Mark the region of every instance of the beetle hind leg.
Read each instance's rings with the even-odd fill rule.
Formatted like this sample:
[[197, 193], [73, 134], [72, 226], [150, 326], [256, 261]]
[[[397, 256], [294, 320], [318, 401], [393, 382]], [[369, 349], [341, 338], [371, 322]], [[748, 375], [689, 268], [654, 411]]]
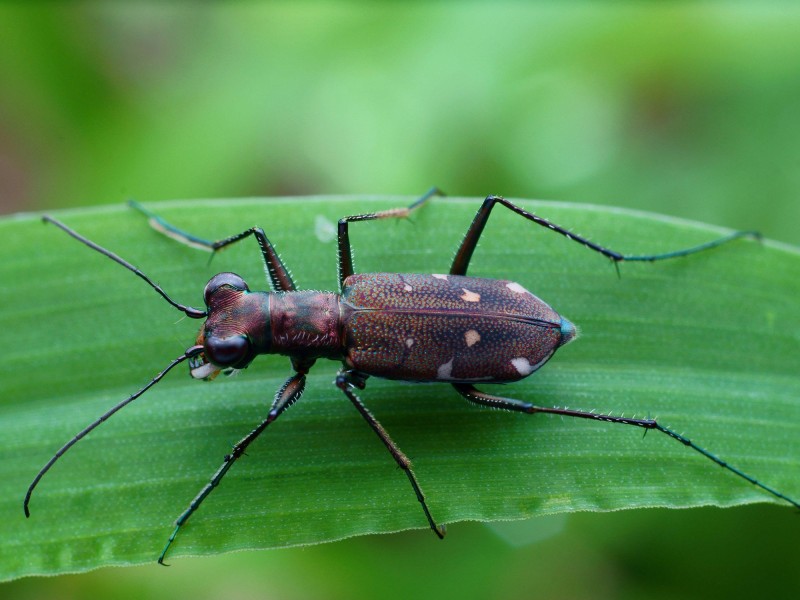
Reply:
[[365, 385], [365, 377], [353, 371], [342, 371], [336, 376], [335, 384], [348, 398], [373, 430], [390, 453], [397, 464], [406, 474], [431, 528], [440, 539], [444, 538], [446, 531], [445, 525], [437, 525], [432, 516], [426, 502], [425, 497], [419, 485], [413, 472], [411, 462], [391, 438], [388, 433], [366, 407], [354, 392], [353, 387], [364, 389]]
[[638, 255], [625, 254], [606, 248], [568, 230], [546, 219], [527, 211], [502, 197], [493, 195], [486, 198], [474, 218], [458, 249], [450, 270], [450, 275], [466, 275], [469, 264], [494, 206], [500, 204], [520, 216], [534, 223], [557, 233], [613, 261], [615, 265], [622, 261], [633, 262], [652, 262], [681, 257], [705, 251], [743, 237], [749, 237], [760, 241], [761, 235], [754, 231], [739, 231], [706, 243], [684, 249], [656, 254]]
[[514, 399], [496, 396], [477, 390], [474, 386], [467, 384], [452, 384], [456, 391], [466, 399], [479, 405], [521, 412], [528, 414], [543, 413], [634, 426], [649, 430], [656, 430], [698, 453], [724, 469], [777, 498], [783, 500], [800, 509], [800, 503], [771, 487], [759, 481], [752, 476], [723, 460], [683, 435], [659, 423], [654, 419], [638, 419], [564, 408], [536, 406], [530, 403]]
[[664, 430], [654, 419], [639, 419], [615, 416], [565, 408], [538, 406], [521, 400], [492, 395], [481, 391], [469, 384], [462, 384], [454, 383], [453, 386], [460, 395], [471, 402], [484, 406], [531, 414], [542, 413], [581, 418], [605, 422], [611, 422], [635, 426], [647, 429], [655, 429]]

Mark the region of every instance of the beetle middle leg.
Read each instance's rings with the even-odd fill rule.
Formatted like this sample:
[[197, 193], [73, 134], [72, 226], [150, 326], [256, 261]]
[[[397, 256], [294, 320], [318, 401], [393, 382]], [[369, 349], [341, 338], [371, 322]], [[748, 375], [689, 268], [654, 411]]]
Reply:
[[703, 244], [689, 248], [660, 254], [642, 255], [626, 255], [596, 244], [581, 236], [573, 233], [558, 225], [525, 210], [500, 196], [489, 196], [484, 201], [473, 220], [456, 254], [449, 273], [455, 275], [465, 275], [474, 251], [494, 206], [500, 204], [517, 214], [535, 223], [558, 233], [612, 260], [616, 264], [623, 261], [653, 262], [660, 260], [685, 256], [710, 249], [742, 237], [752, 237], [760, 240], [760, 233], [752, 231], [745, 231], [737, 232]]
[[380, 439], [390, 453], [397, 464], [406, 474], [428, 521], [431, 528], [439, 538], [443, 539], [446, 532], [446, 525], [437, 525], [432, 516], [426, 502], [425, 497], [419, 485], [413, 472], [411, 462], [391, 438], [388, 433], [366, 407], [353, 391], [353, 386], [364, 390], [366, 377], [353, 371], [341, 371], [336, 378], [335, 383], [348, 398]]
[[442, 191], [434, 187], [407, 207], [396, 208], [370, 213], [344, 217], [338, 220], [339, 285], [342, 290], [344, 280], [354, 273], [354, 268], [349, 237], [349, 222], [374, 220], [388, 218], [406, 218], [415, 210], [421, 207], [432, 197], [444, 195]]
[[242, 456], [249, 445], [264, 431], [267, 426], [278, 418], [286, 409], [297, 401], [303, 393], [306, 379], [306, 373], [299, 372], [291, 376], [277, 392], [267, 416], [260, 424], [234, 446], [230, 454], [226, 455], [222, 464], [209, 481], [192, 501], [188, 507], [178, 518], [175, 522], [175, 527], [158, 559], [159, 563], [163, 565], [166, 554], [181, 528], [207, 497], [220, 482], [236, 460]]
[[176, 227], [135, 201], [131, 200], [127, 203], [133, 208], [147, 216], [149, 224], [157, 231], [179, 242], [192, 247], [215, 252], [253, 235], [257, 240], [273, 291], [294, 291], [296, 287], [288, 270], [261, 227], [253, 227], [242, 232], [216, 241], [210, 241], [196, 236]]

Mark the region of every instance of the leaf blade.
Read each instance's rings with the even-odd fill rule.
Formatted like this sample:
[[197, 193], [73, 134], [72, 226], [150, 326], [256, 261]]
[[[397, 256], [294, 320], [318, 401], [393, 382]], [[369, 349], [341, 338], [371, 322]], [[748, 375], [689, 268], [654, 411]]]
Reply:
[[[33, 499], [31, 521], [22, 518], [21, 502], [26, 484], [57, 447], [97, 415], [132, 392], [193, 341], [197, 323], [181, 320], [159, 297], [114, 264], [29, 217], [3, 220], [2, 292], [10, 301], [2, 318], [4, 360], [12, 375], [3, 382], [3, 492], [5, 577], [82, 570], [108, 564], [134, 564], [156, 559], [175, 518], [218, 466], [225, 452], [261, 419], [274, 391], [290, 372], [285, 360], [266, 357], [236, 379], [205, 385], [175, 374], [81, 442], [46, 476]], [[582, 335], [531, 378], [498, 392], [543, 405], [566, 405], [605, 412], [648, 411], [722, 457], [789, 495], [799, 493], [792, 477], [800, 462], [797, 356], [800, 327], [800, 255], [790, 247], [742, 242], [699, 256], [653, 265], [624, 263], [620, 280], [600, 257], [507, 213], [493, 214], [469, 274], [518, 280], [582, 328]], [[575, 510], [613, 510], [645, 506], [733, 505], [770, 499], [661, 435], [642, 440], [626, 428], [483, 411], [466, 405], [446, 386], [418, 386], [371, 380], [362, 398], [412, 460], [435, 517], [442, 523], [473, 519], [510, 519]], [[182, 531], [172, 555], [315, 543], [356, 535], [426, 526], [409, 486], [373, 435], [330, 383], [336, 367], [330, 363], [314, 367], [304, 398], [262, 436]], [[302, 200], [254, 200], [164, 203], [154, 209], [181, 227], [214, 240], [260, 223], [305, 289], [335, 289], [335, 244], [319, 225], [342, 216], [409, 202], [319, 198]], [[181, 302], [199, 306], [204, 281], [220, 269], [240, 272], [254, 289], [266, 287], [254, 243], [223, 252], [209, 268], [205, 254], [177, 245], [149, 230], [139, 215], [121, 208], [62, 213], [65, 222], [139, 266]], [[439, 199], [406, 222], [390, 221], [352, 226], [357, 270], [443, 272], [479, 202]], [[722, 232], [705, 226], [612, 209], [527, 202], [530, 209], [625, 253], [665, 251], [705, 241]]]

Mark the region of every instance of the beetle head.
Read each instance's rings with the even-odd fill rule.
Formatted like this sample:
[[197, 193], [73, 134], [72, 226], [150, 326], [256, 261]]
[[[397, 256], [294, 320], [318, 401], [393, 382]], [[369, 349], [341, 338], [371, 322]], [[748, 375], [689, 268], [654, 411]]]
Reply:
[[234, 273], [225, 272], [216, 275], [205, 285], [204, 296], [208, 316], [198, 335], [196, 344], [204, 346], [203, 353], [192, 359], [190, 363], [190, 372], [193, 378], [211, 380], [223, 371], [229, 374], [237, 370], [246, 368], [257, 354], [268, 351], [270, 343], [270, 331], [267, 294], [252, 294], [244, 280]]

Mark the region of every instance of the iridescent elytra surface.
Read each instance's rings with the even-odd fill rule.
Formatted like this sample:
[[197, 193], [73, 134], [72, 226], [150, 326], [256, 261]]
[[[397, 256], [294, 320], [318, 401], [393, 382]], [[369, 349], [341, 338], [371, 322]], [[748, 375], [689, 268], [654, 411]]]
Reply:
[[275, 420], [302, 396], [307, 375], [317, 359], [333, 359], [342, 365], [334, 382], [374, 431], [408, 479], [431, 529], [442, 539], [446, 529], [434, 519], [408, 459], [357, 395], [371, 377], [417, 382], [448, 383], [466, 400], [481, 405], [529, 414], [541, 413], [621, 424], [659, 431], [764, 491], [799, 508], [798, 502], [762, 483], [653, 419], [636, 419], [565, 408], [541, 406], [479, 390], [474, 385], [514, 382], [530, 375], [547, 362], [558, 348], [576, 338], [576, 327], [518, 282], [466, 276], [470, 260], [494, 206], [500, 205], [535, 224], [555, 232], [613, 261], [655, 261], [683, 257], [710, 249], [742, 237], [759, 237], [755, 232], [740, 232], [691, 248], [653, 255], [625, 255], [593, 243], [496, 195], [487, 197], [474, 217], [447, 274], [355, 273], [349, 238], [349, 223], [407, 216], [440, 192], [434, 188], [408, 207], [346, 217], [338, 222], [339, 291], [335, 292], [297, 291], [291, 275], [262, 229], [257, 226], [215, 242], [199, 238], [173, 226], [137, 203], [130, 204], [148, 217], [152, 227], [182, 243], [214, 252], [251, 236], [258, 242], [272, 291], [252, 291], [240, 276], [227, 272], [214, 275], [204, 289], [205, 310], [179, 304], [136, 267], [49, 216], [43, 217], [77, 240], [136, 274], [173, 306], [191, 318], [206, 319], [193, 345], [172, 361], [144, 387], [116, 405], [64, 444], [35, 476], [23, 500], [26, 517], [34, 488], [60, 457], [88, 433], [161, 380], [174, 366], [187, 361], [193, 378], [211, 380], [219, 374], [246, 368], [259, 354], [279, 354], [289, 357], [294, 372], [277, 392], [265, 419], [239, 441], [178, 519], [158, 559], [161, 564], [181, 528], [250, 445]]

